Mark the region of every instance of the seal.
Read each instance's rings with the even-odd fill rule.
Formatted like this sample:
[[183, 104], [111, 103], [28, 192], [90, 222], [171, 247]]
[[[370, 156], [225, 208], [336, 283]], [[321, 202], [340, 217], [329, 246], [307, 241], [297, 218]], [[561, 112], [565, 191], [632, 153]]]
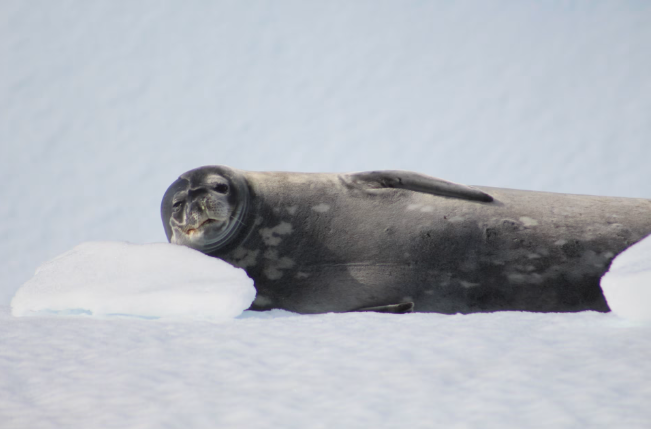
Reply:
[[254, 310], [283, 309], [300, 313], [312, 313], [357, 311], [465, 313], [507, 310], [547, 312], [610, 311], [598, 283], [616, 255], [651, 233], [651, 201], [644, 199], [576, 195], [461, 185], [411, 171], [378, 171], [338, 174], [241, 171], [223, 166], [204, 166], [182, 174], [167, 190], [161, 204], [161, 217], [169, 242], [185, 245], [244, 269], [254, 281], [258, 295], [250, 308]]

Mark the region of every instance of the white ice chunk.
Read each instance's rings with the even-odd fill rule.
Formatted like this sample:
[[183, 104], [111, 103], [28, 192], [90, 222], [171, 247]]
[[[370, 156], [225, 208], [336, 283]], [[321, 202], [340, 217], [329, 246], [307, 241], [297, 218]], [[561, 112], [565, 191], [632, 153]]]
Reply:
[[601, 286], [606, 299], [612, 311], [621, 317], [636, 321], [651, 322], [651, 235], [629, 248], [614, 259], [609, 270], [601, 279]]
[[11, 303], [13, 316], [21, 316], [46, 312], [58, 314], [127, 315], [149, 318], [174, 317], [217, 320], [232, 319], [248, 308], [255, 297], [253, 282], [242, 269], [235, 268], [224, 261], [207, 256], [195, 250], [183, 246], [161, 243], [139, 245], [122, 242], [88, 242], [79, 245], [71, 250], [40, 266], [33, 277], [18, 289]]

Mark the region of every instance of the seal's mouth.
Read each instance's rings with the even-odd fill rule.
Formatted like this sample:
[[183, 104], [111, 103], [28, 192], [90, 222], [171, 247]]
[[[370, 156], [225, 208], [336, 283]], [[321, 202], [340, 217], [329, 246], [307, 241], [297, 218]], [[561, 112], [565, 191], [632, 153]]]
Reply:
[[207, 219], [204, 221], [195, 228], [190, 228], [185, 231], [185, 234], [192, 236], [199, 233], [202, 228], [204, 228], [210, 224], [215, 223], [218, 221], [214, 219]]

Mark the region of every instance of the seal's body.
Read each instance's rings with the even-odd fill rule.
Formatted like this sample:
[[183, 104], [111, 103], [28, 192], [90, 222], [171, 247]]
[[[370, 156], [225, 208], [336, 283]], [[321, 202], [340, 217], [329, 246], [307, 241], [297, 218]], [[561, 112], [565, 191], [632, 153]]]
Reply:
[[391, 309], [393, 304], [414, 302], [414, 311], [447, 313], [510, 310], [558, 312], [588, 310], [609, 311], [598, 283], [613, 257], [651, 232], [651, 201], [642, 199], [584, 196], [481, 187], [473, 188], [410, 172], [386, 171], [346, 174], [321, 174], [246, 172], [218, 166], [198, 168], [182, 175], [168, 190], [161, 206], [163, 221], [170, 242], [188, 245], [246, 270], [255, 283], [258, 295], [251, 308], [257, 310], [279, 308], [302, 313], [342, 312], [369, 309]]

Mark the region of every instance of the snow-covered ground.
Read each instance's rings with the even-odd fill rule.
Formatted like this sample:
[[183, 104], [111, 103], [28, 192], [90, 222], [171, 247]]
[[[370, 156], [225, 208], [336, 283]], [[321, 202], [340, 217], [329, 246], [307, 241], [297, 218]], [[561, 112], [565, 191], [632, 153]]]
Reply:
[[102, 320], [89, 317], [12, 318], [6, 310], [0, 313], [0, 413], [3, 428], [113, 427], [118, 428], [371, 428], [380, 427], [413, 428], [452, 427], [495, 428], [551, 427], [556, 428], [648, 428], [651, 421], [649, 402], [651, 395], [651, 327], [631, 324], [614, 315], [589, 312], [568, 315], [506, 312], [502, 313], [448, 316], [432, 314], [389, 315], [361, 313], [300, 316], [276, 310], [270, 314], [245, 313], [244, 318], [221, 324], [203, 322], [172, 323], [142, 320]]
[[85, 241], [162, 242], [165, 238], [158, 211], [163, 191], [182, 172], [204, 164], [223, 164], [250, 170], [347, 171], [388, 168], [414, 170], [462, 183], [552, 191], [651, 198], [649, 163], [651, 156], [651, 5], [641, 1], [545, 2], [523, 1], [222, 1], [210, 2], [71, 0], [58, 2], [5, 0], [0, 7], [0, 220], [0, 427], [145, 427], [651, 427], [651, 327], [610, 314], [546, 314], [502, 313], [465, 316], [356, 314], [301, 316], [283, 312], [249, 313], [227, 322], [56, 315], [17, 318], [10, 315], [9, 301], [39, 265]]

